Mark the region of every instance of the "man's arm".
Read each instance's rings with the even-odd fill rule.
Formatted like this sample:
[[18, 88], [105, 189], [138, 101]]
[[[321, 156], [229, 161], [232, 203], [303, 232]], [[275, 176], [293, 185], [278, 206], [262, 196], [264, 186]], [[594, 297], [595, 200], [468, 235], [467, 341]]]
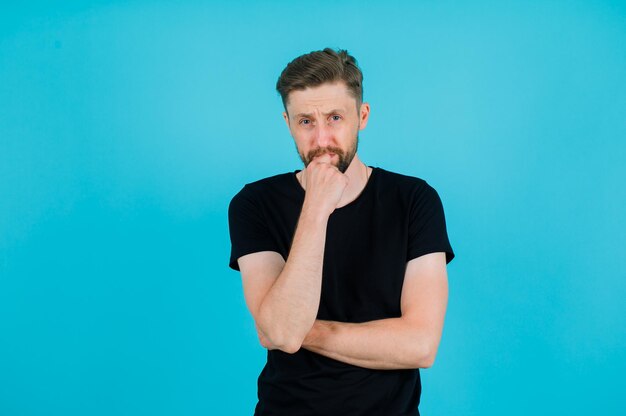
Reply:
[[262, 345], [271, 349], [280, 349], [285, 352], [294, 353], [299, 350], [305, 337], [315, 322], [320, 303], [323, 260], [328, 219], [338, 203], [347, 185], [348, 178], [330, 163], [330, 156], [326, 155], [312, 161], [307, 168], [306, 195], [286, 263], [278, 253], [270, 251], [253, 253], [241, 257], [237, 260], [241, 271], [246, 303], [255, 321]]
[[268, 349], [279, 349], [289, 353], [294, 353], [300, 349], [302, 341], [311, 328], [315, 320], [321, 295], [321, 280], [327, 218], [310, 216], [303, 212], [300, 217], [287, 263], [278, 252], [268, 251], [254, 253], [243, 256], [238, 259], [246, 303], [255, 321], [261, 344]]
[[424, 368], [430, 367], [434, 362], [442, 333], [448, 296], [448, 288], [445, 252], [427, 254], [411, 260], [407, 264], [401, 298], [402, 317], [377, 320], [361, 323], [347, 323], [317, 320], [305, 339], [302, 347], [325, 356], [354, 365], [374, 369], [391, 369]]

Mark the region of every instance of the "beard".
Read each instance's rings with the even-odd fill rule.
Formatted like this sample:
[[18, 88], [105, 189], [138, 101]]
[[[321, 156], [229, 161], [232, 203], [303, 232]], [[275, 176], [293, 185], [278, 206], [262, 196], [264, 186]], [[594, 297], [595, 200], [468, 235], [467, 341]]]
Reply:
[[319, 147], [312, 149], [305, 155], [302, 153], [298, 152], [306, 168], [316, 156], [317, 157], [327, 153], [333, 153], [337, 155], [338, 159], [337, 163], [333, 165], [342, 173], [345, 173], [352, 161], [358, 149], [358, 144], [359, 138], [357, 133], [356, 138], [350, 147], [345, 151], [339, 147], [329, 146], [323, 148]]

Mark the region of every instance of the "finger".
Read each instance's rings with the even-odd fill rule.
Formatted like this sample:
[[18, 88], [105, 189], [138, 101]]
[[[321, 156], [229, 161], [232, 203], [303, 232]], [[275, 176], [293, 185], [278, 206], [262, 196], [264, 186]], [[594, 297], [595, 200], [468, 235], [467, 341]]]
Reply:
[[332, 156], [327, 153], [325, 153], [317, 157], [314, 159], [320, 163], [330, 163], [332, 159]]

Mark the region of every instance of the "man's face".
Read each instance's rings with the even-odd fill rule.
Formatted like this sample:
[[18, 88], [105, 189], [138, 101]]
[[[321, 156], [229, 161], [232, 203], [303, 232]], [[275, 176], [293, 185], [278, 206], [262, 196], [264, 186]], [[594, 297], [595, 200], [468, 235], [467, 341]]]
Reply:
[[358, 131], [365, 128], [369, 114], [369, 105], [364, 102], [357, 111], [356, 99], [351, 95], [343, 82], [323, 84], [319, 86], [291, 92], [288, 97], [287, 110], [283, 115], [293, 137], [300, 157], [306, 167], [317, 157], [327, 153], [332, 155], [332, 162], [343, 174], [347, 170], [357, 151], [358, 139]]

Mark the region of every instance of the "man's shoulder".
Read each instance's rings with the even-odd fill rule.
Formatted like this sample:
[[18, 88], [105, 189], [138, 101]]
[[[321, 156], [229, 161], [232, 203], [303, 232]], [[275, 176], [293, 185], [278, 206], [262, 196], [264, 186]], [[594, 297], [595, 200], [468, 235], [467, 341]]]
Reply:
[[394, 186], [403, 190], [413, 190], [421, 188], [430, 186], [425, 180], [419, 177], [400, 173], [388, 170], [383, 168], [377, 167], [381, 181], [384, 186]]
[[250, 182], [245, 184], [241, 189], [232, 199], [241, 198], [256, 198], [265, 196], [269, 196], [276, 191], [283, 192], [290, 190], [292, 185], [294, 172], [287, 172], [285, 173], [277, 174]]
[[277, 174], [254, 181], [246, 184], [245, 187], [249, 187], [255, 189], [264, 188], [268, 187], [285, 186], [288, 182], [292, 180], [292, 176], [294, 175], [294, 172], [287, 172], [283, 173]]

